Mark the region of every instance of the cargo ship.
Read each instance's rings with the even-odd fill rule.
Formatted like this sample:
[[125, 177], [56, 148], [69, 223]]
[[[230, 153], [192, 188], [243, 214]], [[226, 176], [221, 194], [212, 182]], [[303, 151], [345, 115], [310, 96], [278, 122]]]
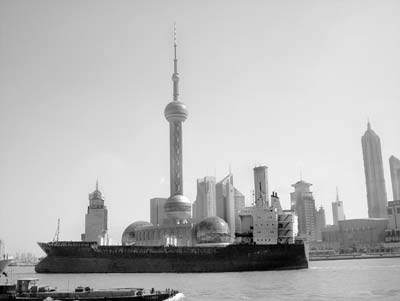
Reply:
[[232, 244], [222, 247], [172, 247], [156, 246], [152, 247], [130, 246], [99, 246], [95, 243], [81, 242], [52, 242], [48, 243], [38, 243], [47, 255], [35, 268], [36, 273], [159, 273], [163, 272], [168, 273], [220, 272], [253, 271], [300, 269], [308, 268], [307, 250], [304, 243], [268, 245]]

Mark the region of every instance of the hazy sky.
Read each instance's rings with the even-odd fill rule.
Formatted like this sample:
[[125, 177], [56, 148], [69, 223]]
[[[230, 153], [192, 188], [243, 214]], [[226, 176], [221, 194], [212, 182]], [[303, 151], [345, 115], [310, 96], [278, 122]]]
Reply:
[[149, 198], [169, 195], [169, 129], [163, 113], [166, 104], [172, 100], [173, 45], [173, 22], [177, 21], [180, 82], [180, 99], [188, 105], [189, 117], [184, 124], [184, 190], [191, 201], [196, 197], [196, 179], [208, 175], [225, 176], [231, 163], [235, 185], [249, 201], [253, 184], [252, 169], [257, 163], [269, 166], [270, 188], [278, 192], [284, 207], [289, 207], [289, 195], [302, 170], [303, 179], [311, 183], [317, 205], [325, 206], [328, 223], [332, 222], [331, 205], [338, 185], [347, 218], [367, 217], [367, 205], [361, 141], [369, 117], [373, 128], [381, 139], [388, 201], [393, 199], [388, 162], [389, 155], [400, 157], [400, 1], [78, 1], [10, 1], [0, 0], [0, 235], [10, 253], [28, 251], [44, 255], [36, 245], [36, 241], [48, 241], [53, 238], [59, 217], [61, 221], [60, 240], [78, 240], [84, 229], [84, 217], [88, 204], [88, 194], [93, 191], [97, 178], [109, 209], [109, 227], [112, 238], [118, 243], [125, 227], [135, 220], [149, 220]]

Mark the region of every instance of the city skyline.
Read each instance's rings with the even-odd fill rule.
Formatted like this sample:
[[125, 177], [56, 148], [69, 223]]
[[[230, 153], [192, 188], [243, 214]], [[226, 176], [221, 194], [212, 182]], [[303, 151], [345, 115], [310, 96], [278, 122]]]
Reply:
[[[397, 53], [400, 43], [389, 31], [400, 21], [386, 16], [391, 7], [368, 5], [361, 11], [357, 5], [344, 11], [337, 5], [294, 5], [290, 11], [285, 4], [257, 4], [257, 12], [236, 2], [228, 7], [214, 4], [212, 13], [206, 4], [189, 4], [185, 16], [176, 16], [173, 9], [180, 4], [160, 4], [167, 12], [155, 14], [150, 5], [124, 4], [111, 11], [106, 6], [97, 8], [96, 15], [85, 4], [74, 4], [65, 9], [59, 4], [48, 5], [51, 14], [45, 14], [44, 4], [26, 2], [24, 8], [14, 3], [0, 3], [0, 26], [7, 29], [2, 36], [0, 66], [0, 95], [1, 139], [6, 142], [1, 153], [0, 191], [0, 236], [6, 243], [7, 253], [30, 251], [41, 254], [36, 241], [50, 241], [57, 226], [57, 218], [61, 218], [60, 239], [76, 240], [83, 231], [87, 196], [98, 177], [109, 212], [108, 226], [113, 240], [118, 241], [126, 225], [135, 220], [149, 220], [149, 198], [169, 196], [168, 133], [161, 108], [170, 100], [172, 21], [177, 20], [180, 48], [181, 96], [191, 114], [184, 127], [184, 170], [185, 194], [192, 203], [196, 195], [196, 179], [206, 176], [223, 177], [231, 164], [236, 186], [245, 196], [248, 205], [253, 187], [253, 166], [266, 164], [269, 169], [269, 189], [278, 193], [285, 208], [290, 206], [290, 184], [299, 180], [300, 169], [305, 180], [312, 183], [316, 207], [322, 206], [326, 209], [327, 223], [331, 223], [330, 203], [335, 199], [335, 187], [339, 186], [347, 218], [367, 217], [365, 184], [360, 141], [368, 116], [381, 139], [386, 185], [391, 185], [388, 158], [400, 153], [398, 134], [400, 123], [395, 114], [400, 108], [400, 93], [398, 85], [400, 62]], [[26, 235], [26, 241], [19, 241], [13, 236]], [[377, 19], [376, 24], [367, 23], [372, 15]], [[226, 9], [223, 20], [217, 9]], [[143, 21], [147, 28], [142, 32]]]

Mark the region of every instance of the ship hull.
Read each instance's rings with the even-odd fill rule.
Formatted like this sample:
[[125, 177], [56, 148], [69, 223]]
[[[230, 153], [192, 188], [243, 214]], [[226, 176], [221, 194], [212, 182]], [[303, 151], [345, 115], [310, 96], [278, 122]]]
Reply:
[[94, 244], [82, 244], [38, 243], [47, 254], [34, 269], [38, 273], [186, 273], [219, 272], [256, 271], [300, 269], [308, 268], [308, 261], [306, 247], [302, 244], [270, 245], [231, 245], [224, 247], [137, 247], [115, 246], [101, 247]]
[[2, 259], [4, 260], [0, 260], [0, 277], [1, 275], [6, 268], [12, 261], [11, 259]]

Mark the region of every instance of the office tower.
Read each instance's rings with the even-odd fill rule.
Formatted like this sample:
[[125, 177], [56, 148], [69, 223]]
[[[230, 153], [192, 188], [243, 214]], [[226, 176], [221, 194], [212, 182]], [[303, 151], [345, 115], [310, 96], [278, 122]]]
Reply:
[[228, 175], [216, 184], [216, 215], [221, 218], [225, 220], [228, 224], [230, 229], [231, 237], [233, 238], [235, 237], [234, 233], [236, 228], [235, 221], [235, 190], [233, 184], [233, 176], [230, 172]]
[[322, 232], [323, 230], [326, 226], [325, 211], [322, 205], [316, 213], [316, 239], [319, 241], [323, 240], [322, 239]]
[[188, 111], [185, 104], [178, 100], [179, 92], [179, 79], [177, 53], [176, 30], [174, 31], [174, 72], [172, 76], [173, 86], [173, 101], [166, 106], [164, 113], [165, 117], [169, 123], [170, 149], [170, 195], [165, 204], [165, 213], [172, 223], [176, 224], [187, 223], [187, 221], [191, 216], [191, 202], [183, 194], [183, 173], [182, 138], [183, 122], [188, 118]]
[[382, 159], [380, 138], [371, 128], [370, 124], [368, 121], [367, 130], [362, 137], [362, 146], [366, 183], [368, 207], [368, 212], [369, 218], [382, 218], [387, 217], [386, 210], [387, 200]]
[[235, 213], [234, 211], [235, 219], [235, 232], [239, 233], [241, 230], [241, 220], [239, 214], [239, 212], [243, 210], [245, 207], [245, 197], [240, 191], [235, 188], [234, 189], [234, 203]]
[[397, 157], [391, 156], [389, 160], [391, 176], [392, 187], [393, 193], [393, 200], [395, 201], [400, 200], [400, 161]]
[[96, 188], [94, 192], [89, 194], [89, 204], [87, 212], [85, 216], [85, 232], [82, 236], [82, 241], [100, 242], [107, 234], [108, 227], [107, 229], [108, 214], [106, 206], [104, 204], [104, 199], [101, 193], [98, 188], [98, 182], [96, 182]]
[[291, 200], [291, 210], [295, 212], [298, 217], [298, 235], [308, 241], [316, 241], [316, 214], [315, 201], [311, 191], [309, 187], [313, 185], [301, 180], [291, 186], [295, 188], [295, 191], [290, 194]]
[[266, 166], [258, 166], [260, 167], [256, 167], [253, 169], [254, 175], [255, 200], [256, 206], [259, 207], [265, 208], [269, 207], [269, 202], [268, 181], [268, 167]]
[[336, 201], [334, 202], [332, 202], [332, 208], [333, 220], [333, 224], [336, 226], [338, 226], [338, 221], [343, 220], [345, 220], [345, 216], [344, 211], [343, 202], [339, 200], [338, 188], [337, 190], [336, 188]]
[[205, 218], [216, 215], [216, 191], [215, 189], [216, 185], [216, 181], [215, 177], [206, 177], [197, 180], [197, 193], [195, 202], [193, 204], [193, 218], [195, 223], [199, 222]]
[[150, 223], [155, 226], [158, 225], [162, 225], [166, 222], [166, 217], [164, 209], [165, 203], [167, 199], [165, 198], [154, 198], [150, 199]]

